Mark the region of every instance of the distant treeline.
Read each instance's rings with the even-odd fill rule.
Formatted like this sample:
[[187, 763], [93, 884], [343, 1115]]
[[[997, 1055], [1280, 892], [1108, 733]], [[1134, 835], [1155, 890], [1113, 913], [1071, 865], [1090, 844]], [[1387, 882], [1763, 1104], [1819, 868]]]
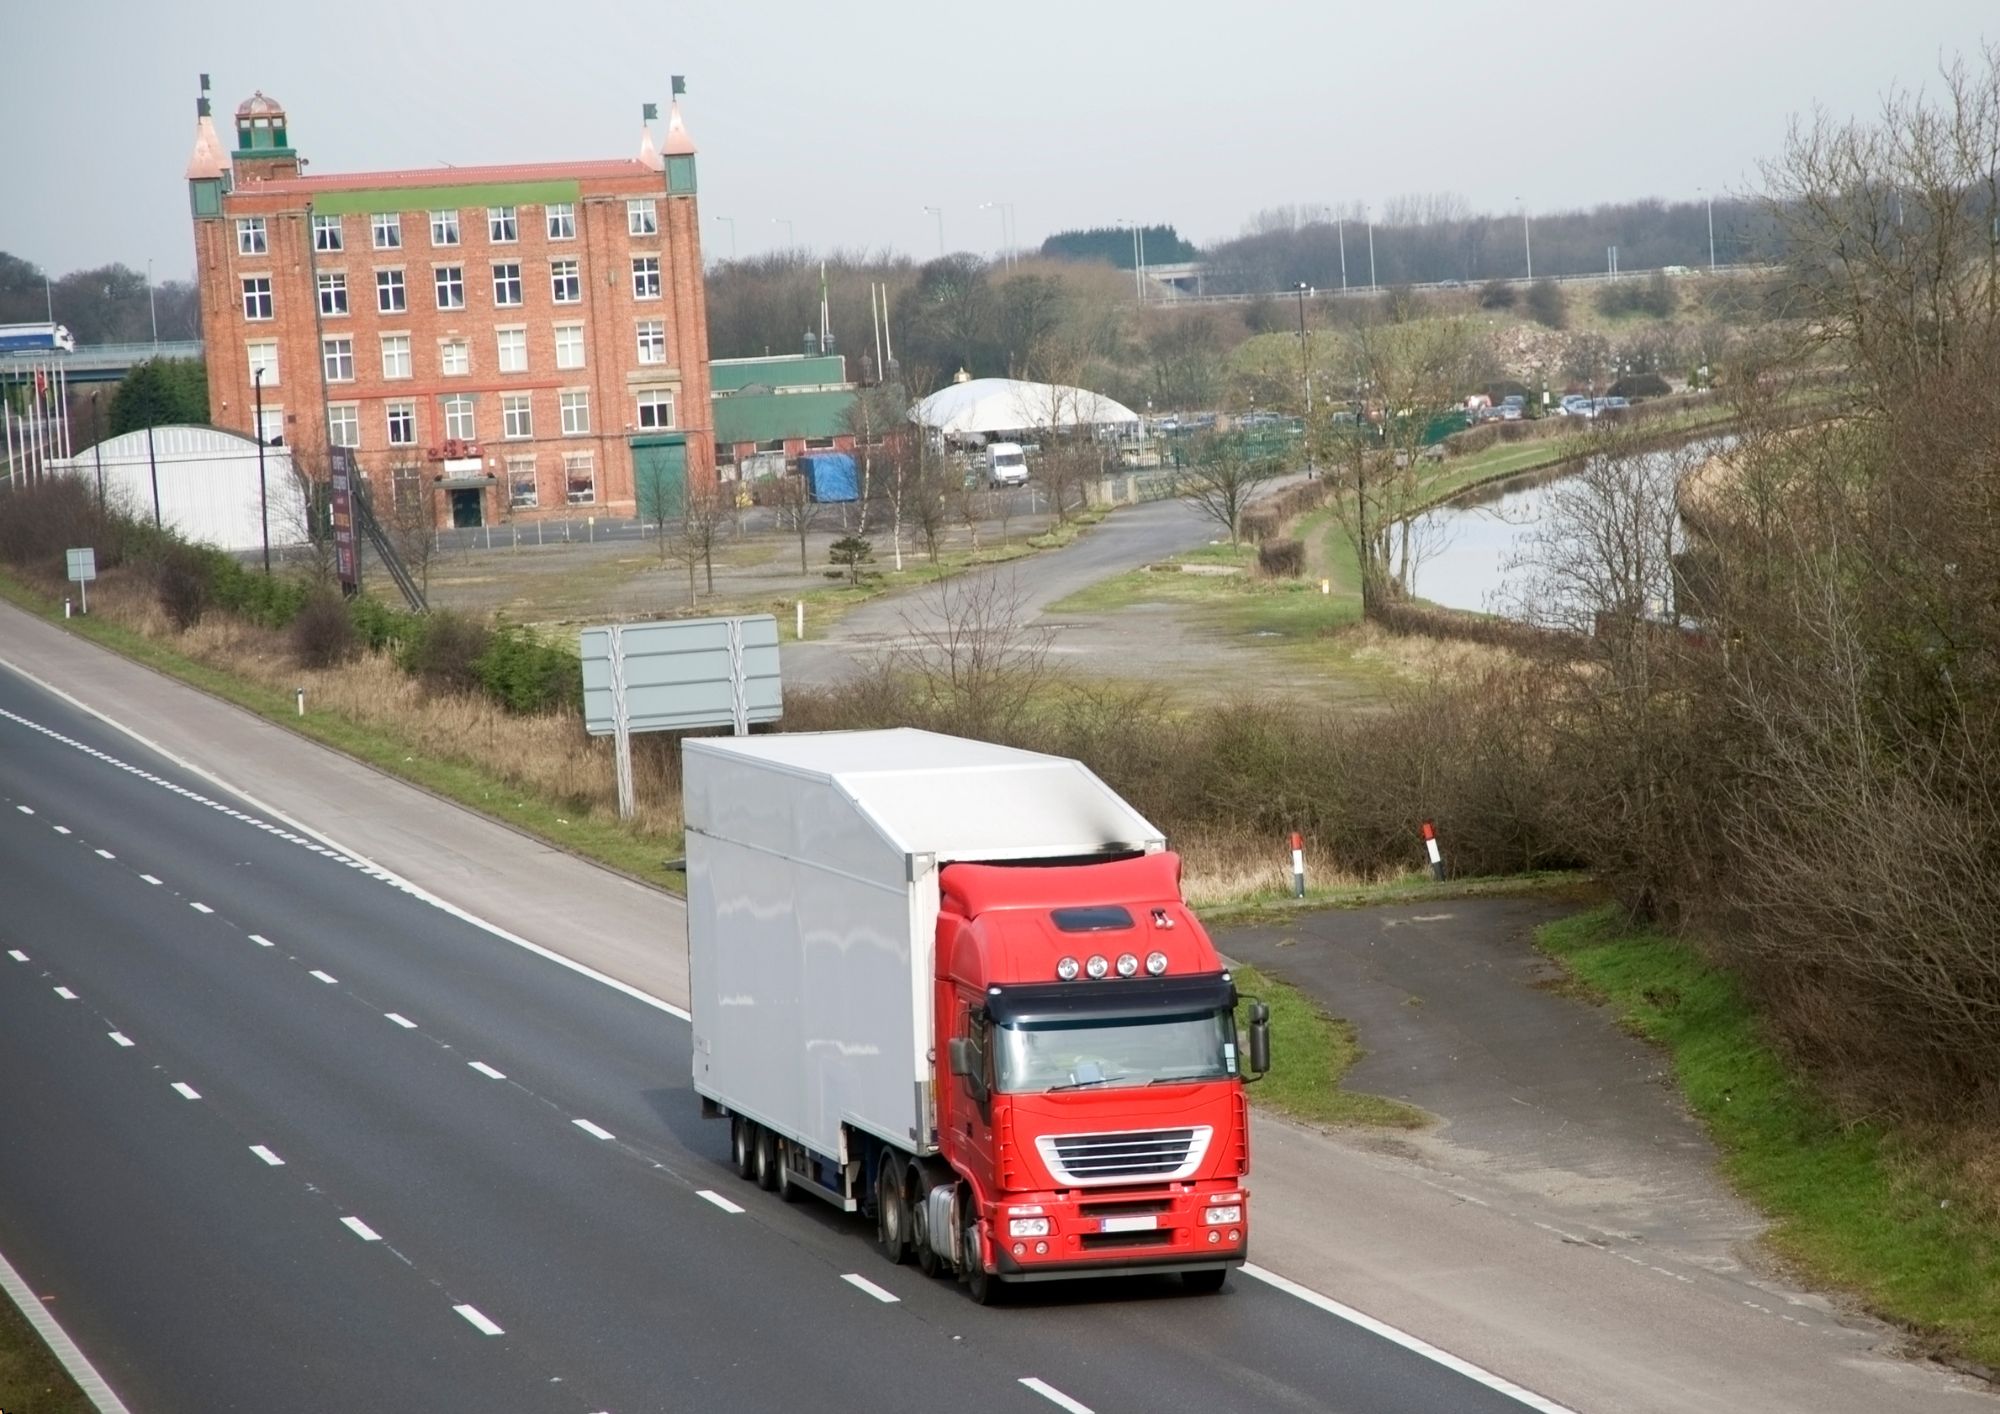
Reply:
[[1102, 261], [1123, 269], [1133, 269], [1140, 252], [1148, 265], [1179, 263], [1200, 259], [1201, 251], [1181, 237], [1172, 225], [1154, 225], [1140, 228], [1137, 241], [1130, 226], [1099, 227], [1058, 232], [1046, 238], [1041, 247], [1041, 255], [1057, 259]]
[[155, 313], [161, 341], [192, 340], [201, 337], [198, 290], [191, 282], [164, 280], [149, 288], [145, 273], [117, 264], [76, 271], [51, 279], [35, 264], [0, 250], [0, 324], [45, 322], [50, 317], [68, 328], [79, 344], [152, 341]]

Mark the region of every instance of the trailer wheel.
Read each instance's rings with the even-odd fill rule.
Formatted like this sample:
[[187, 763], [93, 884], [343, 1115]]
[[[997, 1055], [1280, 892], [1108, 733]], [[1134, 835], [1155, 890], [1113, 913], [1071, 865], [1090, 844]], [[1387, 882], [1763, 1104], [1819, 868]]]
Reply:
[[878, 1240], [883, 1254], [892, 1265], [902, 1265], [909, 1256], [909, 1210], [905, 1203], [898, 1163], [893, 1153], [885, 1151], [878, 1162], [876, 1202], [878, 1225]]
[[756, 1168], [755, 1145], [755, 1125], [740, 1115], [732, 1115], [730, 1122], [731, 1156], [733, 1168], [739, 1178], [750, 1179], [754, 1177]]
[[774, 1191], [779, 1187], [780, 1173], [776, 1135], [757, 1125], [754, 1138], [754, 1178], [759, 1188], [768, 1191]]
[[1202, 1294], [1215, 1294], [1223, 1288], [1229, 1270], [1224, 1268], [1182, 1272], [1181, 1277], [1184, 1288], [1191, 1293]]
[[[777, 1141], [774, 1146], [777, 1163], [775, 1187], [782, 1202], [798, 1203], [807, 1196], [806, 1190], [793, 1182], [785, 1173], [785, 1161], [788, 1156], [788, 1150], [795, 1148], [787, 1141]], [[803, 1150], [798, 1150], [799, 1155], [803, 1155]]]

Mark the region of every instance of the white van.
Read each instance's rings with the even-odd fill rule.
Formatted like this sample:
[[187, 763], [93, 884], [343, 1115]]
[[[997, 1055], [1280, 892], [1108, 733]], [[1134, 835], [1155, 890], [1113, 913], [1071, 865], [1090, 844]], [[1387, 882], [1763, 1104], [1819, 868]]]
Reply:
[[990, 487], [1022, 486], [1027, 483], [1029, 475], [1023, 448], [1018, 443], [996, 442], [986, 446], [986, 480]]

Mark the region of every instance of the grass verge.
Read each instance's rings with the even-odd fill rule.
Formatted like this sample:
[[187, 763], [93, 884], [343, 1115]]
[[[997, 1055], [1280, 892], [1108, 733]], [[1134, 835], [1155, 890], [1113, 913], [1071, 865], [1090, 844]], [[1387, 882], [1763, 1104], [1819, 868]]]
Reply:
[[0, 1297], [0, 1409], [13, 1414], [91, 1414], [95, 1406], [78, 1388], [13, 1303]]
[[1293, 898], [1288, 891], [1269, 889], [1248, 892], [1234, 899], [1200, 905], [1199, 912], [1205, 924], [1238, 927], [1283, 923], [1303, 913], [1338, 908], [1357, 908], [1464, 898], [1549, 897], [1595, 903], [1603, 898], [1602, 891], [1591, 876], [1562, 871], [1539, 871], [1512, 875], [1458, 878], [1436, 881], [1422, 871], [1375, 882], [1309, 886], [1304, 898]]
[[1813, 1280], [1853, 1290], [1879, 1314], [1919, 1333], [1933, 1351], [2000, 1368], [2000, 1224], [1962, 1196], [1962, 1186], [1922, 1144], [1871, 1125], [1845, 1123], [1795, 1079], [1761, 1032], [1734, 978], [1709, 964], [1694, 947], [1660, 933], [1626, 926], [1615, 908], [1606, 907], [1542, 927], [1537, 941], [1579, 981], [1616, 1008], [1625, 1024], [1667, 1049], [1684, 1094], [1722, 1148], [1727, 1173], [1774, 1221], [1770, 1244]]
[[1252, 1102], [1304, 1123], [1322, 1126], [1377, 1126], [1417, 1129], [1431, 1121], [1425, 1112], [1395, 1100], [1343, 1089], [1341, 1081], [1362, 1053], [1351, 1024], [1327, 1014], [1303, 992], [1247, 965], [1232, 967], [1240, 993], [1264, 1001], [1271, 1009], [1272, 1071], [1247, 1089]]

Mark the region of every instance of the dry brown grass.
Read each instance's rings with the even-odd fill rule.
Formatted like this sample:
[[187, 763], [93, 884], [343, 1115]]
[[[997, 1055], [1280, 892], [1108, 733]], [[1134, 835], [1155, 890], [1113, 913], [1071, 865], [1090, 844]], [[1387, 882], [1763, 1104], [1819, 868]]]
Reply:
[[1342, 629], [1339, 639], [1348, 647], [1353, 661], [1411, 682], [1475, 682], [1497, 670], [1523, 667], [1524, 657], [1510, 648], [1462, 639], [1395, 633], [1364, 620]]

